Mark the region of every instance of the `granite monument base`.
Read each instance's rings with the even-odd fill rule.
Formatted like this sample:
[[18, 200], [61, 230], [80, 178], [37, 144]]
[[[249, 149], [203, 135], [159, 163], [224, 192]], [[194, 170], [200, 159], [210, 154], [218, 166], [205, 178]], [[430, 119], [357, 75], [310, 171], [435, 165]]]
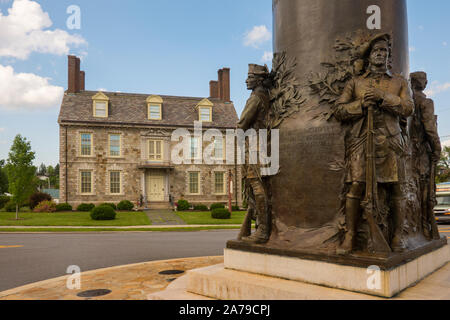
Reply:
[[[326, 260], [322, 254], [322, 259], [316, 260], [306, 253], [295, 256], [278, 255], [273, 253], [255, 252], [227, 248], [225, 252], [225, 269], [302, 282], [389, 298], [394, 296], [409, 287], [417, 283], [446, 264], [450, 261], [450, 246], [446, 244], [447, 240], [443, 238], [416, 250], [400, 255], [382, 258], [353, 256], [345, 261], [339, 261], [342, 257], [330, 255]], [[236, 279], [227, 282], [223, 277], [223, 281], [218, 281], [212, 286], [191, 285], [189, 291], [201, 295], [222, 299], [216, 292], [226, 292], [230, 293], [240, 291]], [[191, 280], [191, 284], [211, 281], [206, 274], [196, 274]], [[197, 288], [215, 288], [210, 292], [206, 292]], [[226, 299], [240, 299], [239, 295], [229, 297]], [[258, 299], [258, 296], [247, 296], [246, 299]], [[255, 291], [263, 292], [263, 287]], [[267, 287], [267, 293], [272, 289]]]

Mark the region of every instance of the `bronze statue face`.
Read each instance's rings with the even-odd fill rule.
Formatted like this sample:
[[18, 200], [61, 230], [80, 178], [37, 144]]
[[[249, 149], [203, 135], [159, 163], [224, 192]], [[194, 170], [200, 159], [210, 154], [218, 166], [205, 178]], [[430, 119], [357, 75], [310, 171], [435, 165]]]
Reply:
[[247, 87], [248, 90], [252, 90], [256, 88], [259, 84], [260, 86], [261, 79], [253, 74], [250, 73], [246, 81]]
[[372, 48], [369, 59], [370, 64], [374, 66], [380, 67], [385, 66], [387, 67], [389, 56], [389, 47], [387, 41], [383, 40], [380, 40], [375, 43]]
[[411, 73], [411, 84], [413, 89], [416, 90], [422, 91], [426, 89], [428, 82], [426, 73], [422, 72]]

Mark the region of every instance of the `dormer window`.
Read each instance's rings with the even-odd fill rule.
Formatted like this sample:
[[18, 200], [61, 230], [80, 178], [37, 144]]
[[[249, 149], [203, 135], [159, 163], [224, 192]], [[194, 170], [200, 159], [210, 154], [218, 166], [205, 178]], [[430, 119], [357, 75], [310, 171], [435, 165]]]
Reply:
[[148, 115], [148, 119], [151, 120], [162, 120], [162, 108], [163, 100], [161, 97], [157, 96], [151, 96], [147, 99]]
[[213, 104], [207, 99], [203, 99], [197, 106], [197, 107], [199, 114], [199, 121], [202, 122], [212, 122], [212, 114]]
[[109, 99], [106, 95], [101, 92], [99, 92], [92, 98], [93, 102], [93, 116], [96, 117], [103, 118], [107, 118], [108, 116]]

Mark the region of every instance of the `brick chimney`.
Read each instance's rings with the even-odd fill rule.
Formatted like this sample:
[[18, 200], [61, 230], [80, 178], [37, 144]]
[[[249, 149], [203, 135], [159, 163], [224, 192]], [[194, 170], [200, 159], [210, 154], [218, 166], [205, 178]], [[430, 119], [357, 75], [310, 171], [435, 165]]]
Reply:
[[221, 100], [226, 102], [230, 102], [230, 69], [228, 68], [225, 68], [218, 70], [218, 81], [210, 81], [210, 97], [213, 98], [217, 98]]
[[228, 102], [230, 102], [230, 69], [228, 68], [223, 68], [222, 71], [222, 80], [220, 84], [221, 88], [220, 90], [221, 96], [220, 95], [221, 100]]
[[219, 82], [217, 81], [210, 81], [210, 98], [219, 98]]
[[85, 71], [80, 71], [80, 91], [85, 91]]
[[80, 71], [80, 58], [70, 55], [68, 57], [68, 88], [67, 92], [70, 93], [78, 93], [85, 90], [85, 73], [84, 71]]

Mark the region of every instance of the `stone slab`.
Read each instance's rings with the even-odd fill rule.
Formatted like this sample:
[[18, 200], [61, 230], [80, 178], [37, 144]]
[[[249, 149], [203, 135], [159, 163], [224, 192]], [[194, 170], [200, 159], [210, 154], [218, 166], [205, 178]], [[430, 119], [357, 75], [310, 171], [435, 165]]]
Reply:
[[447, 237], [442, 237], [441, 239], [431, 241], [421, 246], [409, 250], [402, 253], [393, 253], [381, 255], [375, 255], [359, 252], [354, 253], [350, 255], [340, 255], [336, 254], [335, 250], [313, 250], [303, 249], [281, 248], [270, 242], [264, 245], [253, 244], [237, 240], [232, 240], [227, 242], [227, 249], [255, 253], [289, 257], [315, 261], [319, 261], [336, 264], [364, 268], [368, 268], [369, 266], [376, 265], [383, 270], [390, 270], [443, 247], [447, 245]]
[[174, 285], [178, 282], [176, 292], [168, 290], [155, 294], [165, 300], [173, 300], [179, 298], [179, 293], [185, 291], [185, 297], [197, 297], [208, 296], [215, 299], [224, 300], [392, 300], [450, 300], [450, 293], [448, 289], [450, 285], [450, 263], [445, 266], [422, 281], [414, 287], [409, 288], [393, 298], [386, 298], [360, 293], [305, 283], [227, 269], [222, 264], [189, 271], [187, 275], [175, 281]]
[[[423, 279], [430, 274], [442, 267], [450, 261], [450, 246], [448, 245], [433, 251], [390, 270], [383, 270], [374, 265], [371, 269], [312, 260], [290, 257], [241, 251], [229, 249], [225, 249], [225, 257], [224, 264], [226, 269], [290, 280], [298, 281], [373, 295], [383, 297], [392, 297]], [[192, 292], [209, 296], [214, 295], [197, 292]]]

